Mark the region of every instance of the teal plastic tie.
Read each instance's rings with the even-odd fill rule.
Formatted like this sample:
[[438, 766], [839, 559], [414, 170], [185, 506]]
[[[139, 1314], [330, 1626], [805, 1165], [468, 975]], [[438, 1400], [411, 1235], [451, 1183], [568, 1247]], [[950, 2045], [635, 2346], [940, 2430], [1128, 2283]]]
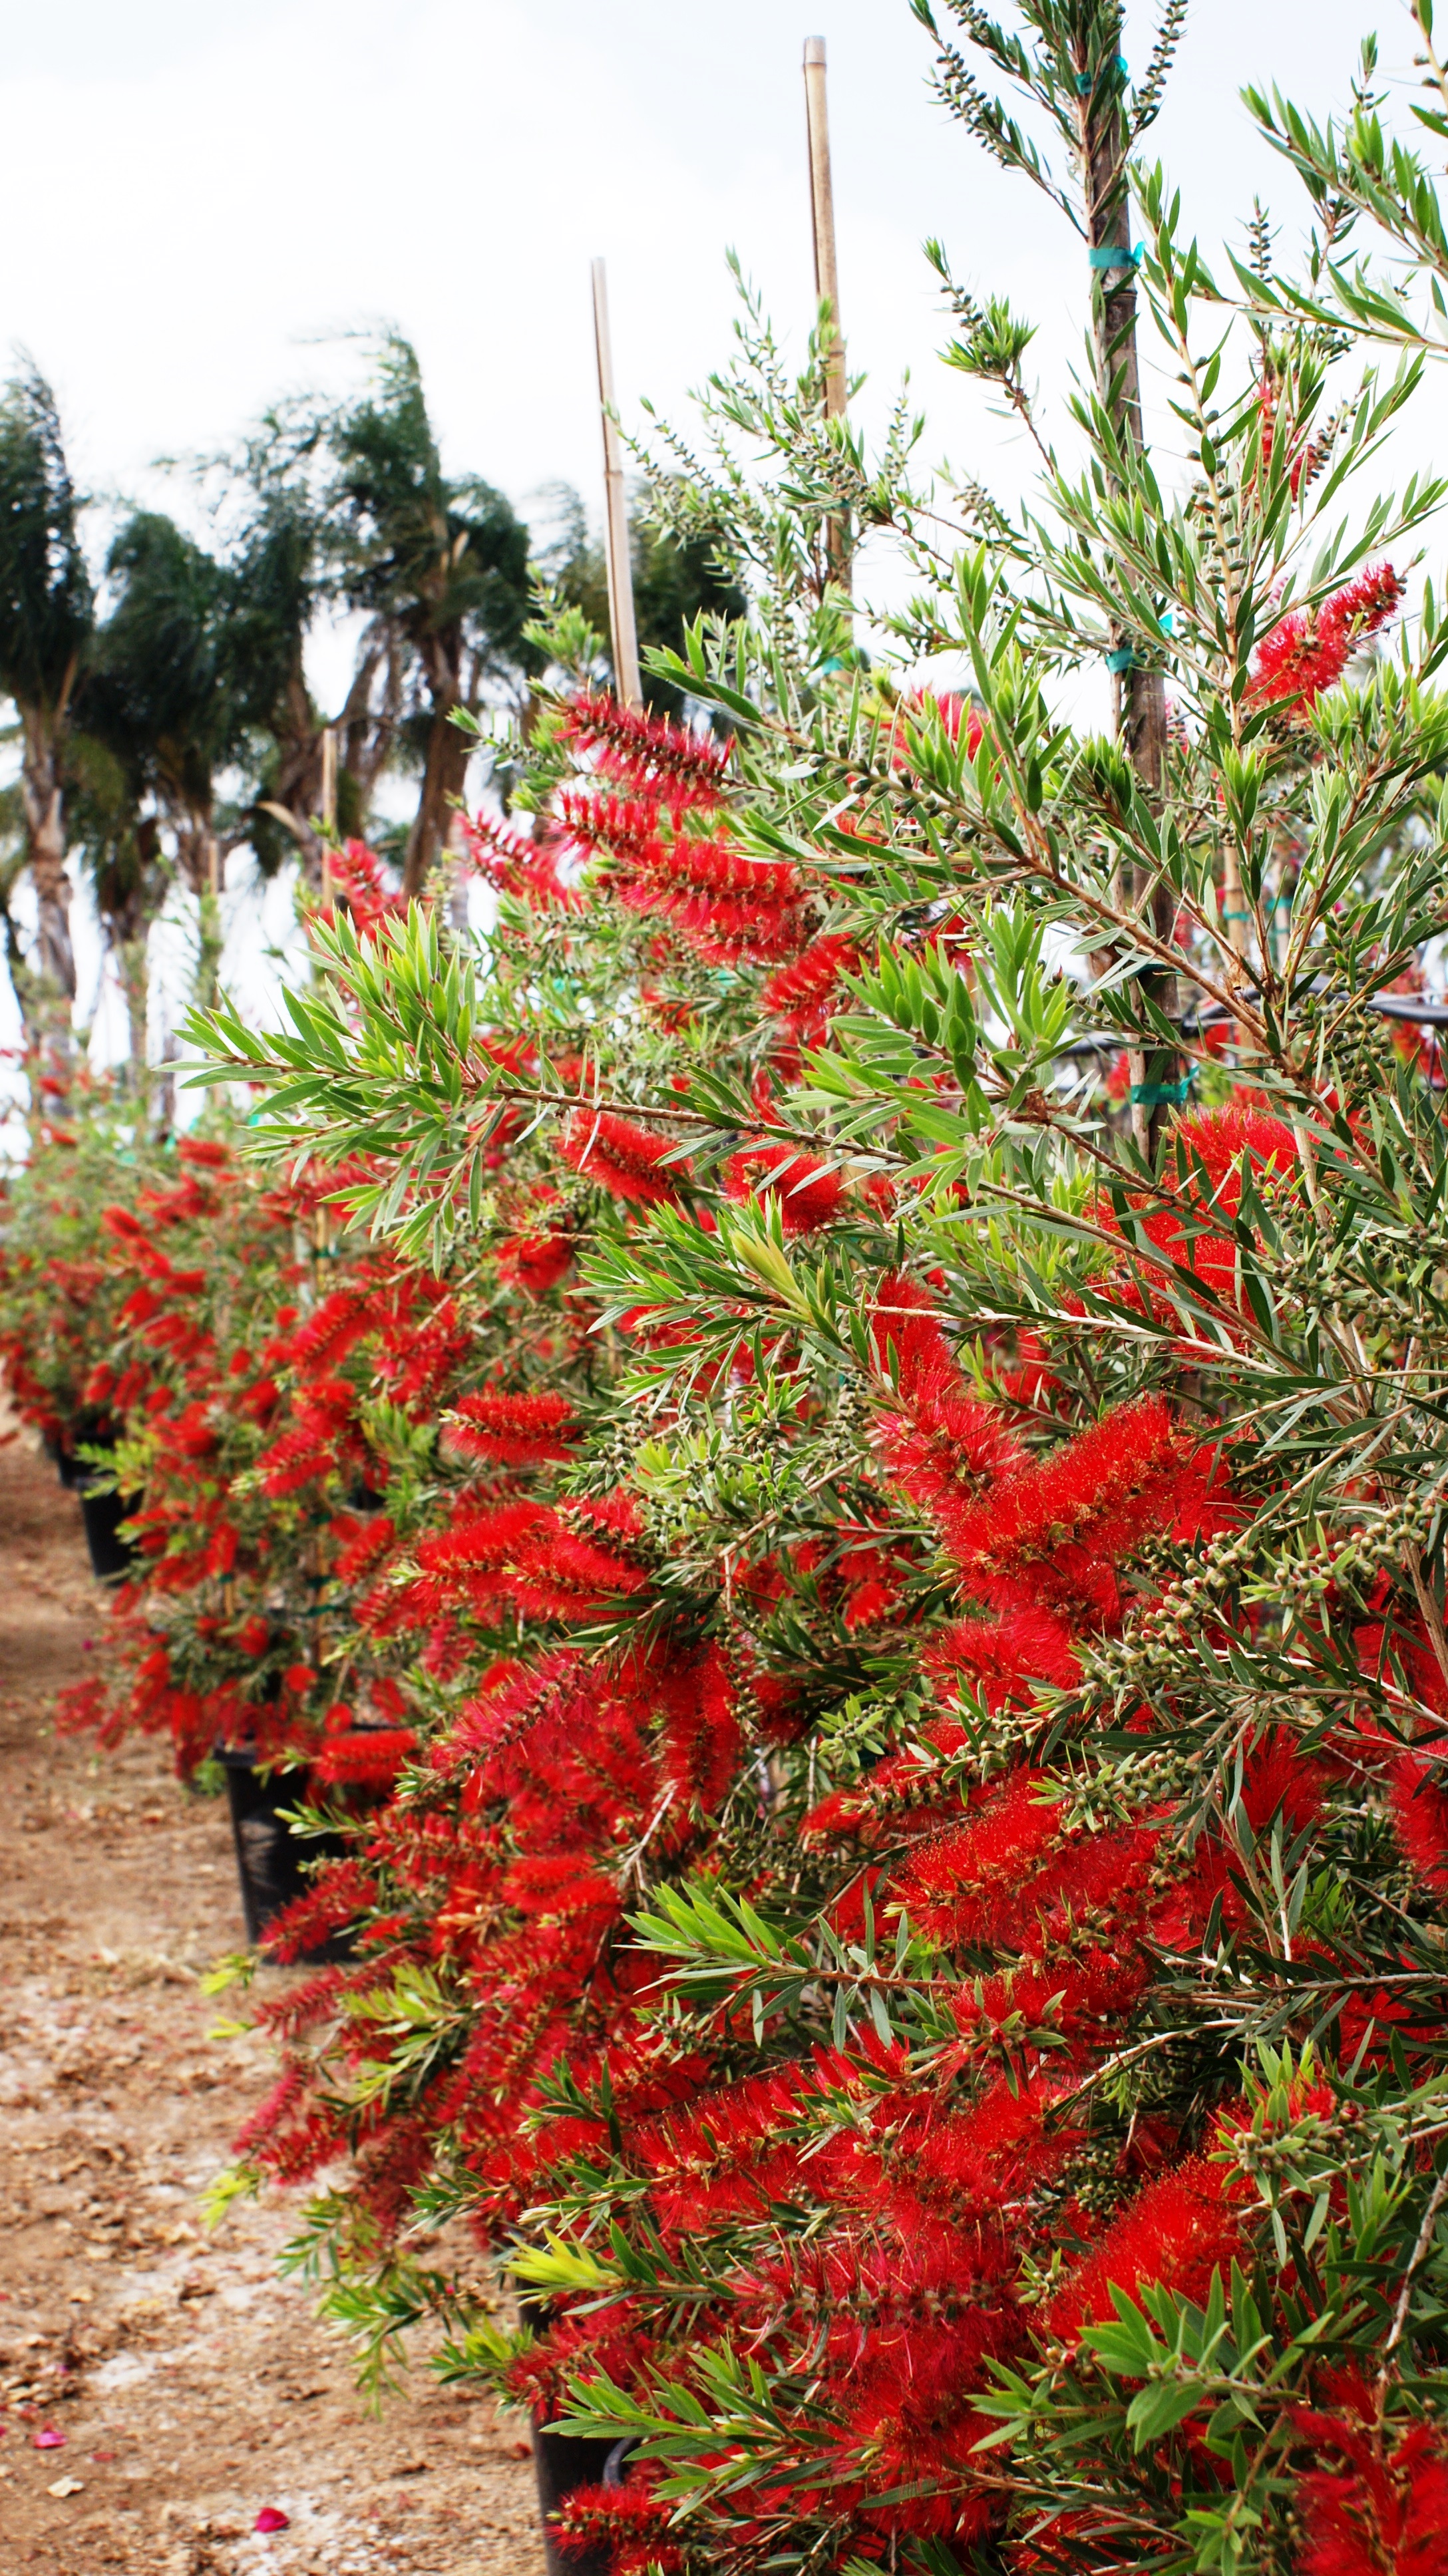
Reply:
[[[1085, 96], [1090, 94], [1095, 85], [1095, 76], [1089, 73], [1081, 73], [1076, 76], [1075, 85], [1079, 95]], [[1115, 67], [1123, 81], [1129, 76], [1127, 60], [1124, 56], [1118, 55], [1115, 60]]]
[[1138, 666], [1134, 647], [1127, 646], [1108, 652], [1106, 656], [1106, 667], [1111, 673], [1118, 674]]
[[1088, 263], [1092, 270], [1106, 272], [1114, 270], [1135, 269], [1144, 255], [1144, 244], [1134, 246], [1106, 245], [1088, 246]]
[[1132, 1085], [1130, 1094], [1131, 1104], [1148, 1106], [1167, 1105], [1183, 1105], [1190, 1097], [1192, 1077], [1189, 1073], [1176, 1083], [1145, 1083]]

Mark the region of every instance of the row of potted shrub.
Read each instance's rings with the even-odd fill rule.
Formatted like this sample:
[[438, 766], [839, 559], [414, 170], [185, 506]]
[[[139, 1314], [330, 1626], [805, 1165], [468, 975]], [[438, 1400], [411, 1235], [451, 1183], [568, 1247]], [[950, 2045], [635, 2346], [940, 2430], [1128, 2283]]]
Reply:
[[[972, 489], [968, 542], [913, 481], [905, 419], [872, 461], [826, 402], [828, 331], [794, 388], [751, 310], [740, 368], [715, 391], [716, 473], [671, 449], [657, 506], [750, 579], [752, 615], [701, 627], [659, 675], [716, 726], [667, 723], [599, 694], [576, 617], [552, 627], [554, 687], [521, 757], [513, 820], [470, 827], [499, 927], [475, 954], [436, 901], [402, 914], [364, 851], [337, 853], [338, 904], [280, 1035], [219, 1009], [198, 1029], [216, 1086], [255, 1085], [244, 1157], [218, 1123], [168, 1157], [128, 1132], [113, 1189], [66, 1200], [55, 1169], [103, 1147], [58, 1118], [12, 1197], [5, 1328], [13, 1384], [62, 1445], [99, 1433], [138, 1548], [72, 1723], [169, 1732], [180, 1762], [287, 1763], [339, 1844], [270, 1937], [312, 1967], [258, 2007], [283, 2067], [238, 2145], [237, 2183], [312, 2184], [304, 2250], [374, 2377], [422, 2319], [443, 2326], [442, 2370], [532, 2408], [547, 2471], [576, 2476], [549, 2540], [622, 2576], [679, 2570], [1273, 2570], [1437, 2576], [1447, 2489], [1442, 1961], [1447, 1857], [1442, 1085], [1370, 1008], [1443, 932], [1444, 639], [1432, 591], [1385, 649], [1436, 486], [1366, 501], [1344, 534], [1341, 495], [1417, 382], [1377, 376], [1361, 335], [1409, 329], [1402, 300], [1323, 311], [1327, 269], [1287, 297], [1264, 253], [1237, 275], [1236, 341], [1165, 183], [1140, 174], [1141, 266], [1120, 239], [1128, 109], [1118, 10], [1033, 11], [1039, 55], [1004, 54], [1080, 152], [1097, 352], [1080, 483], [1046, 449], [1043, 515], [1016, 522]], [[971, 686], [940, 696], [893, 679], [842, 558], [861, 526], [894, 530], [920, 587], [890, 625], [909, 655], [956, 651]], [[1193, 461], [1179, 497], [1157, 480], [1128, 381], [1136, 280], [1171, 360]], [[1033, 419], [1010, 317], [955, 293], [961, 361]], [[1104, 656], [1119, 723], [1109, 740], [1061, 717], [1057, 681], [1098, 679]], [[483, 2257], [523, 2292], [516, 2326], [500, 2324]], [[946, 48], [946, 97], [979, 102]]]

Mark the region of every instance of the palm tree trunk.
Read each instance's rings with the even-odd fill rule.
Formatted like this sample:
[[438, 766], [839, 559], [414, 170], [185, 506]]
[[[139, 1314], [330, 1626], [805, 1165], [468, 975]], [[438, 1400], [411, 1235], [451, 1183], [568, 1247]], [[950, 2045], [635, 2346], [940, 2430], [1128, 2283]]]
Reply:
[[455, 711], [469, 701], [463, 685], [461, 637], [452, 629], [428, 638], [422, 648], [433, 705], [422, 788], [405, 855], [403, 891], [410, 899], [419, 895], [448, 838], [452, 813], [463, 792], [473, 745], [452, 720]]
[[60, 760], [61, 718], [45, 708], [22, 707], [23, 745], [21, 784], [26, 826], [28, 863], [37, 901], [38, 939], [35, 972], [49, 1001], [69, 1003], [75, 999], [76, 975], [70, 928], [70, 887], [65, 872], [65, 839]]

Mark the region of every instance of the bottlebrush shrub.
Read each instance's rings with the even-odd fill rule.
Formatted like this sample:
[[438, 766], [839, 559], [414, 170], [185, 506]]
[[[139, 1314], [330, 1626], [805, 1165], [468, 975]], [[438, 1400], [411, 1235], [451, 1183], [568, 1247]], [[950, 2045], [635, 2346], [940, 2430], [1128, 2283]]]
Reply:
[[519, 1645], [519, 1593], [507, 1588], [525, 1532], [539, 1556], [539, 1472], [570, 1456], [595, 1359], [569, 1293], [544, 1299], [504, 1256], [461, 1283], [336, 1229], [325, 1200], [347, 1176], [306, 1168], [275, 1189], [237, 1165], [224, 1144], [182, 1140], [183, 1180], [102, 1215], [123, 1338], [88, 1381], [123, 1426], [114, 1468], [121, 1490], [136, 1492], [137, 1568], [114, 1597], [98, 1676], [66, 1695], [62, 1716], [114, 1743], [127, 1728], [169, 1732], [183, 1773], [220, 1746], [246, 1746], [264, 1760], [304, 1759], [317, 1786], [386, 1788], [449, 1703], [449, 1690], [464, 1665]]
[[[820, 370], [789, 390], [753, 310], [716, 408], [720, 479], [667, 449], [657, 500], [753, 580], [757, 613], [660, 668], [735, 724], [730, 761], [579, 693], [534, 744], [534, 835], [477, 834], [505, 901], [487, 1002], [434, 921], [331, 940], [333, 988], [308, 997], [285, 1044], [212, 1020], [218, 1075], [272, 1083], [279, 1142], [390, 1159], [373, 1207], [404, 1245], [487, 1243], [486, 1156], [508, 1121], [551, 1135], [599, 1319], [621, 1356], [560, 1487], [595, 1514], [551, 1565], [518, 1562], [526, 1531], [478, 1531], [480, 1577], [523, 1585], [551, 1631], [488, 1677], [382, 1823], [362, 1904], [373, 1962], [334, 2012], [314, 1985], [270, 2130], [293, 2174], [350, 2144], [354, 2175], [314, 2220], [345, 2266], [337, 2307], [375, 2341], [430, 2299], [458, 2316], [450, 2360], [580, 2429], [638, 2440], [626, 2498], [585, 2492], [567, 2518], [625, 2568], [1438, 2568], [1444, 2401], [1444, 1495], [1442, 1101], [1370, 1007], [1442, 932], [1448, 710], [1434, 593], [1372, 654], [1434, 487], [1355, 496], [1354, 478], [1418, 375], [1378, 376], [1363, 335], [1412, 330], [1408, 307], [1320, 258], [1291, 288], [1244, 266], [1230, 309], [1147, 171], [1140, 271], [1096, 269], [1102, 380], [1081, 407], [1082, 481], [1053, 464], [1025, 523], [968, 494], [979, 540], [948, 559], [900, 437], [871, 465], [825, 413]], [[1123, 211], [1122, 159], [1161, 87], [1124, 88], [1119, 12], [1041, 4], [1019, 55], [962, 5], [965, 38], [1002, 54], [1093, 172], [1084, 225]], [[970, 672], [976, 720], [891, 685], [881, 636], [828, 576], [856, 526], [893, 531], [918, 585], [894, 639]], [[539, 2331], [505, 2337], [438, 2267], [393, 2258], [461, 2214], [549, 2307]], [[1165, 343], [1200, 480], [1158, 481], [1130, 406], [1136, 296]], [[1027, 411], [1020, 326], [952, 289], [961, 363]], [[1114, 664], [1115, 738], [1061, 720], [1053, 681]], [[943, 91], [1009, 161], [1017, 129], [947, 49]], [[1115, 1110], [1096, 1074], [1124, 1050], [1130, 1096]], [[1303, 659], [1308, 632], [1344, 645], [1331, 676]], [[1295, 157], [1338, 147], [1291, 125]]]
[[34, 1123], [28, 1159], [5, 1176], [0, 1244], [0, 1360], [15, 1407], [58, 1458], [71, 1458], [88, 1443], [114, 1437], [115, 1418], [105, 1399], [88, 1392], [95, 1368], [114, 1352], [120, 1332], [119, 1309], [129, 1286], [114, 1263], [114, 1243], [101, 1222], [108, 1205], [133, 1206], [140, 1191], [165, 1173], [166, 1157], [148, 1141], [144, 1122], [110, 1084], [77, 1070], [64, 1092], [59, 1074], [37, 1077], [46, 1114]]

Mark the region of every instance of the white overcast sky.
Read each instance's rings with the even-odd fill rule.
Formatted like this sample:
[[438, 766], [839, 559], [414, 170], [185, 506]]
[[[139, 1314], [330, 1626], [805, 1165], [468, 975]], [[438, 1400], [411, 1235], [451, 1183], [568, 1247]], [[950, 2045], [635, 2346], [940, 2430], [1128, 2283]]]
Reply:
[[[154, 458], [223, 447], [271, 396], [357, 369], [357, 351], [316, 342], [383, 318], [417, 343], [449, 464], [483, 472], [520, 504], [554, 476], [594, 493], [598, 471], [587, 262], [609, 258], [619, 401], [626, 418], [642, 392], [670, 412], [727, 352], [733, 302], [722, 253], [734, 246], [785, 329], [805, 327], [812, 295], [803, 140], [802, 37], [828, 37], [844, 324], [877, 414], [907, 365], [931, 419], [930, 452], [1010, 486], [1023, 473], [969, 385], [933, 365], [942, 323], [918, 244], [935, 231], [975, 290], [1003, 290], [1041, 326], [1039, 361], [1049, 382], [1076, 351], [1082, 320], [1080, 257], [1043, 201], [983, 158], [928, 94], [929, 42], [901, 0], [621, 0], [2, 0], [0, 344], [25, 347], [57, 388], [79, 479], [95, 494], [155, 494]], [[1258, 143], [1236, 95], [1244, 81], [1276, 82], [1319, 115], [1344, 103], [1361, 34], [1376, 23], [1389, 70], [1406, 72], [1410, 25], [1399, 1], [1197, 0], [1156, 148], [1182, 183], [1204, 245], [1239, 229], [1255, 187], [1271, 192], [1295, 232], [1302, 204], [1291, 175]], [[1152, 19], [1131, 9], [1129, 49], [1145, 60]]]

